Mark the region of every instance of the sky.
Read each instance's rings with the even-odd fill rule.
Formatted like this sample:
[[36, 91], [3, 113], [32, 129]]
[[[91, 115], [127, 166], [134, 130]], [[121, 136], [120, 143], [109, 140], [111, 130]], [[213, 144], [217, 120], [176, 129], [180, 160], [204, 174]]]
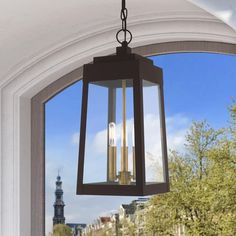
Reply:
[[[229, 117], [228, 109], [236, 95], [236, 57], [230, 55], [203, 53], [177, 53], [150, 57], [153, 61], [155, 65], [163, 68], [164, 78], [164, 90], [168, 148], [184, 152], [184, 148], [185, 136], [192, 121], [198, 121], [207, 120], [212, 127], [219, 128], [228, 125]], [[98, 216], [108, 215], [117, 210], [122, 203], [130, 203], [135, 197], [82, 196], [79, 196], [75, 194], [76, 187], [78, 152], [78, 147], [80, 127], [82, 82], [80, 81], [66, 89], [45, 104], [45, 116], [46, 126], [45, 130], [46, 142], [45, 148], [46, 158], [46, 233], [52, 230], [53, 205], [55, 197], [54, 195], [56, 178], [59, 170], [63, 183], [66, 223], [92, 223]], [[104, 150], [98, 148], [102, 145], [104, 138], [104, 127], [106, 127], [104, 116], [106, 106], [101, 105], [104, 98], [101, 94], [96, 96], [94, 91], [94, 104], [97, 105], [97, 110], [91, 118], [92, 122], [90, 133], [91, 139], [88, 154], [91, 153], [98, 158], [103, 155]], [[96, 170], [98, 165], [90, 159], [88, 170], [89, 181], [99, 178], [104, 178], [104, 169]], [[128, 118], [132, 124], [132, 108], [128, 114]], [[149, 124], [155, 123], [155, 119], [148, 120]], [[131, 137], [132, 127], [127, 134]], [[148, 127], [146, 132], [149, 133]]]

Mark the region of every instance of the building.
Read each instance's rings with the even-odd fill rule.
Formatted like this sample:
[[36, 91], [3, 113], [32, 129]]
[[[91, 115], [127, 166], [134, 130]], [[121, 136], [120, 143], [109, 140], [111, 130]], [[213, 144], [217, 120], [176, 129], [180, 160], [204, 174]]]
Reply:
[[72, 235], [75, 236], [82, 236], [82, 232], [83, 230], [86, 226], [86, 224], [70, 223], [66, 223], [66, 225], [70, 227], [72, 230]]
[[102, 235], [116, 236], [121, 235], [121, 236], [138, 235], [143, 235], [144, 229], [144, 213], [146, 205], [148, 198], [140, 198], [133, 201], [129, 204], [122, 204], [119, 209], [117, 213], [115, 213], [108, 217], [106, 216], [102, 216], [95, 220], [93, 224], [87, 225], [82, 232], [82, 236], [93, 235], [99, 236]]
[[53, 207], [54, 205], [54, 210], [53, 225], [58, 224], [65, 224], [64, 209], [65, 203], [64, 205], [63, 196], [62, 183], [61, 178], [58, 174], [56, 184], [55, 197], [55, 201]]
[[[56, 182], [55, 199], [54, 205], [54, 210], [53, 225], [60, 224], [65, 224], [64, 208], [65, 206], [63, 199], [63, 192], [62, 185], [61, 176], [58, 174]], [[82, 231], [86, 226], [86, 224], [76, 223], [66, 223], [67, 227], [68, 225], [72, 230], [73, 236], [78, 236], [82, 235]]]
[[111, 235], [112, 227], [112, 218], [107, 216], [100, 216], [99, 218], [95, 220], [93, 224], [90, 224], [85, 227], [82, 232], [82, 234], [83, 236], [92, 235], [90, 234], [98, 236], [102, 235], [107, 234]]
[[144, 223], [145, 221], [144, 216], [144, 212], [146, 209], [146, 205], [149, 199], [150, 198], [137, 198], [139, 199], [133, 201], [129, 204], [123, 204], [120, 206], [119, 213], [119, 221], [120, 219], [121, 229], [122, 235], [126, 236], [130, 235], [130, 232], [135, 235], [143, 235], [144, 231]]

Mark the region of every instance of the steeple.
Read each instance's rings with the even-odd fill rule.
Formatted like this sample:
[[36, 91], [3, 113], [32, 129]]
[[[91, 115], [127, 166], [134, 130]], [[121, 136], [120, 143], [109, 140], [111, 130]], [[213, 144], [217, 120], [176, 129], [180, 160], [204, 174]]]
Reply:
[[65, 205], [63, 200], [63, 196], [62, 183], [61, 178], [59, 174], [58, 172], [58, 174], [56, 184], [55, 196], [54, 209], [53, 225], [58, 224], [64, 224], [65, 222], [64, 211], [64, 207]]

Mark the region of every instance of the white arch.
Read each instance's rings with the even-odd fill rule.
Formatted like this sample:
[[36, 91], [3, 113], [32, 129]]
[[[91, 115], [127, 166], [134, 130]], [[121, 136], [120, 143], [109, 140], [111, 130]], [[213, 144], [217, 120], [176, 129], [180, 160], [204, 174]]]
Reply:
[[[49, 84], [78, 67], [91, 60], [93, 56], [113, 53], [116, 45], [113, 39], [116, 29], [115, 25], [109, 25], [104, 29], [91, 32], [84, 36], [69, 40], [62, 45], [43, 53], [17, 68], [17, 70], [6, 76], [1, 84], [1, 115], [0, 119], [1, 131], [1, 215], [1, 223], [0, 228], [2, 236], [30, 236], [30, 199], [30, 187], [31, 183], [30, 178], [30, 129], [30, 112], [31, 114], [30, 102], [31, 98]], [[136, 37], [132, 47], [136, 47], [155, 43], [177, 41], [214, 41], [236, 44], [236, 34], [234, 30], [225, 24], [215, 18], [203, 13], [197, 12], [179, 11], [178, 14], [163, 13], [157, 17], [155, 16], [145, 16], [141, 21], [139, 17], [131, 23], [131, 29]]]

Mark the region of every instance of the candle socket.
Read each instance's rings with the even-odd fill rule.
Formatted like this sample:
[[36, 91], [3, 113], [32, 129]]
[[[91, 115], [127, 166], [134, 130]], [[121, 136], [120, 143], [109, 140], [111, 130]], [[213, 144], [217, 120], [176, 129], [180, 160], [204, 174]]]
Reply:
[[116, 163], [117, 155], [116, 157], [117, 153], [116, 150], [117, 150], [116, 146], [109, 146], [109, 171], [108, 175], [109, 173], [108, 180], [111, 182], [115, 182], [117, 178], [117, 173], [116, 175], [117, 170]]
[[129, 185], [131, 182], [131, 172], [129, 171], [120, 171], [118, 177], [120, 186], [121, 185]]
[[121, 171], [120, 171], [118, 176], [119, 182], [119, 184], [123, 185], [127, 185], [130, 184], [131, 180], [131, 173], [132, 172], [128, 171], [128, 147], [121, 147]]

